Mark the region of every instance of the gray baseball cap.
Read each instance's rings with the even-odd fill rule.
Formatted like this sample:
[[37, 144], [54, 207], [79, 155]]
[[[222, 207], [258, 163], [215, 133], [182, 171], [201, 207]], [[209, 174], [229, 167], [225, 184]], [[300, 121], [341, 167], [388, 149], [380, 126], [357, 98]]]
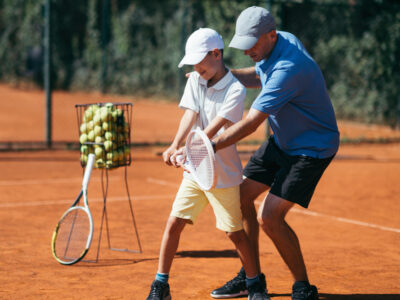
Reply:
[[228, 47], [236, 48], [242, 50], [247, 50], [252, 48], [256, 44], [258, 40], [261, 35], [269, 32], [276, 29], [276, 24], [274, 19], [270, 12], [262, 7], [252, 6], [242, 11], [237, 20], [236, 25], [236, 31], [234, 36]]

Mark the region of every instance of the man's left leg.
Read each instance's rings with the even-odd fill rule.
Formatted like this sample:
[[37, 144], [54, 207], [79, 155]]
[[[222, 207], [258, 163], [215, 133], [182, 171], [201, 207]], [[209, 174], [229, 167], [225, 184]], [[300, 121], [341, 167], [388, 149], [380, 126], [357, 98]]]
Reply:
[[[269, 193], [261, 205], [258, 212], [258, 220], [263, 230], [271, 239], [274, 243], [278, 251], [294, 277], [295, 283], [293, 287], [292, 299], [318, 299], [316, 288], [309, 284], [307, 273], [299, 241], [295, 233], [285, 220], [287, 212], [293, 207], [294, 203]], [[297, 295], [299, 290], [302, 296]]]

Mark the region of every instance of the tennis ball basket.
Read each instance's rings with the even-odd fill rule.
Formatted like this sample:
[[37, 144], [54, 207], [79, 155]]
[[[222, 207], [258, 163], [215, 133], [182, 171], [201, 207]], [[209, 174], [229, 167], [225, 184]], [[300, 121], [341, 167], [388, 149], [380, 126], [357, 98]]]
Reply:
[[[98, 261], [102, 233], [104, 221], [106, 228], [108, 248], [112, 250], [125, 252], [142, 253], [142, 249], [134, 215], [128, 186], [127, 173], [127, 168], [131, 163], [131, 137], [132, 103], [123, 103], [110, 102], [106, 103], [75, 104], [79, 132], [80, 154], [80, 162], [83, 169], [86, 166], [89, 154], [93, 153], [95, 156], [94, 168], [101, 169], [101, 181], [103, 197], [103, 210], [100, 223], [97, 253], [95, 262]], [[109, 187], [109, 182], [108, 171], [124, 166], [124, 180], [126, 191], [126, 198], [128, 201], [133, 229], [136, 236], [138, 250], [133, 250], [122, 247], [117, 248], [111, 246], [110, 229], [108, 225], [107, 198]]]
[[83, 168], [86, 165], [89, 153], [95, 154], [96, 158], [94, 167], [102, 169], [103, 168], [110, 169], [131, 165], [130, 140], [132, 109], [132, 103], [95, 103], [93, 104], [79, 104], [75, 105], [77, 114], [79, 132], [80, 152], [80, 161]]

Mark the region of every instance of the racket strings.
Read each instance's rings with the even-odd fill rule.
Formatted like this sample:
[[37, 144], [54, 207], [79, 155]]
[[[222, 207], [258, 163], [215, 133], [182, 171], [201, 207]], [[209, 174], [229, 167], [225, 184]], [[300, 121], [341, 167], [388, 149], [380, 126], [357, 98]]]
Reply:
[[59, 225], [55, 247], [55, 253], [57, 257], [65, 261], [72, 261], [80, 257], [86, 248], [88, 237], [90, 233], [90, 223], [89, 218], [86, 212], [82, 209], [76, 209], [70, 211], [62, 220]]
[[213, 177], [213, 162], [210, 156], [209, 151], [204, 142], [202, 138], [198, 135], [194, 134], [192, 138], [189, 142], [187, 149], [187, 155], [192, 165], [195, 170], [195, 174], [200, 182], [202, 182], [204, 186], [212, 186], [214, 178]]

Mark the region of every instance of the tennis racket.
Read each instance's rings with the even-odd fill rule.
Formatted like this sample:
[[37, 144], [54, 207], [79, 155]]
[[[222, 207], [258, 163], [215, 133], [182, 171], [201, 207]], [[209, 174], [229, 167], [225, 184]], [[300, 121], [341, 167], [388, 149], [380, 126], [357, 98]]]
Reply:
[[216, 166], [214, 151], [208, 136], [201, 130], [198, 128], [193, 130], [188, 134], [185, 145], [186, 151], [186, 158], [182, 155], [177, 156], [177, 160], [183, 162], [183, 167], [189, 171], [201, 189], [207, 191], [216, 186]]
[[[53, 233], [52, 242], [52, 252], [55, 259], [60, 263], [66, 265], [70, 265], [78, 262], [85, 256], [89, 249], [91, 243], [93, 232], [93, 220], [88, 206], [87, 193], [87, 189], [94, 162], [95, 158], [95, 154], [89, 154], [87, 163], [83, 179], [81, 191], [71, 207], [63, 214], [56, 227]], [[79, 205], [81, 197], [83, 197], [84, 206]]]

